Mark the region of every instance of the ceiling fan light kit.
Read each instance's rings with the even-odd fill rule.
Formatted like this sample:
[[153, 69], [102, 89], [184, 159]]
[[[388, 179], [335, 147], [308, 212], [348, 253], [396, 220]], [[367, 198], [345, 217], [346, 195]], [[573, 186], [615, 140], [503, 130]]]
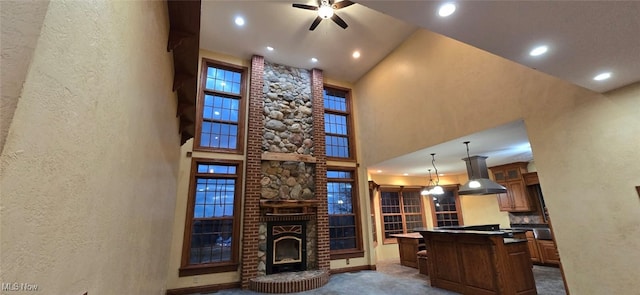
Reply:
[[348, 27], [347, 23], [335, 13], [335, 11], [355, 4], [355, 3], [348, 0], [344, 0], [336, 3], [329, 0], [318, 0], [318, 6], [314, 6], [305, 4], [300, 4], [294, 3], [292, 6], [295, 8], [317, 11], [318, 15], [314, 20], [310, 26], [309, 30], [313, 31], [319, 24], [323, 19], [330, 19], [342, 28], [345, 29]]

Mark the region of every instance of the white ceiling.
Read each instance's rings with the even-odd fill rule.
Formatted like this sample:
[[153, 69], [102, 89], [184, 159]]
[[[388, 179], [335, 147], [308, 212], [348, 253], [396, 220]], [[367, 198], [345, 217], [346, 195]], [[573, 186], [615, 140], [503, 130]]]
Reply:
[[[597, 92], [605, 92], [640, 80], [640, 1], [483, 1], [457, 1], [457, 10], [451, 17], [443, 18], [437, 17], [437, 7], [445, 1], [398, 1], [364, 0], [336, 12], [349, 26], [345, 31], [330, 20], [323, 20], [314, 31], [307, 30], [316, 16], [314, 11], [293, 8], [292, 3], [318, 5], [316, 0], [284, 1], [260, 1], [202, 0], [201, 48], [246, 59], [255, 54], [264, 56], [267, 61], [302, 68], [319, 68], [324, 70], [325, 76], [342, 81], [355, 82], [416, 30], [421, 27], [455, 39], [513, 61]], [[379, 169], [385, 174], [401, 175], [405, 173], [424, 176], [431, 165], [429, 153], [436, 152], [436, 165], [442, 174], [463, 173], [466, 166], [461, 159], [467, 153], [462, 141], [470, 140], [470, 154], [488, 156], [488, 166], [517, 161], [528, 161], [532, 158], [523, 122], [514, 123], [439, 145], [368, 167], [372, 173]], [[534, 59], [528, 55], [530, 48], [545, 42], [549, 47], [549, 53]], [[612, 72], [612, 78], [605, 81], [593, 81], [593, 76], [604, 70]], [[234, 25], [235, 16], [245, 17], [245, 25], [241, 27]], [[356, 50], [362, 52], [359, 59], [352, 58], [351, 53]], [[312, 57], [318, 58], [317, 64], [310, 61]], [[274, 51], [267, 51], [266, 46], [274, 47]]]
[[[369, 7], [435, 32], [463, 42], [505, 58], [530, 67], [597, 92], [602, 92], [621, 87], [640, 80], [640, 1], [578, 1], [574, 0], [554, 1], [458, 1], [456, 12], [448, 18], [437, 17], [438, 6], [445, 1], [390, 1], [364, 0], [359, 2]], [[537, 58], [529, 56], [529, 51], [538, 44], [546, 44], [550, 47], [548, 53]], [[606, 81], [595, 81], [591, 78], [601, 71], [612, 71], [612, 78]]]
[[[317, 5], [315, 1], [205, 1], [202, 4], [200, 48], [248, 59], [255, 54], [264, 56], [266, 61], [302, 68], [321, 68], [326, 76], [343, 81], [354, 82], [374, 66], [418, 28], [417, 27], [357, 4], [338, 10], [337, 14], [350, 26], [345, 30], [330, 20], [323, 20], [314, 31], [309, 31], [309, 27], [318, 14], [314, 11], [293, 8], [291, 3], [299, 3]], [[234, 20], [236, 16], [244, 16], [245, 24], [242, 28], [235, 25]], [[362, 55], [357, 61], [350, 56], [354, 50], [360, 50]], [[318, 58], [317, 64], [310, 61], [312, 57]], [[274, 47], [274, 51], [267, 51], [266, 46]]]
[[439, 173], [447, 175], [466, 173], [466, 164], [462, 159], [467, 157], [466, 152], [466, 147], [462, 142], [469, 141], [469, 152], [471, 156], [480, 155], [488, 157], [486, 161], [488, 167], [515, 162], [528, 162], [534, 159], [527, 135], [524, 123], [520, 120], [467, 136], [456, 139], [431, 147], [382, 162], [367, 168], [371, 174], [402, 175], [406, 173], [411, 176], [428, 176], [428, 169], [432, 169], [431, 173], [435, 176], [435, 171], [432, 165], [432, 158], [431, 153], [435, 153], [435, 165]]

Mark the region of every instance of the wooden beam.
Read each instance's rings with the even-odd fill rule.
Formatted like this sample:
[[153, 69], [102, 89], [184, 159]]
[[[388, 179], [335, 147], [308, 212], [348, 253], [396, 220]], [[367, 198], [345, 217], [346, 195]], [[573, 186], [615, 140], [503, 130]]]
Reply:
[[[181, 144], [183, 144], [195, 135], [195, 125], [193, 122], [196, 117], [196, 110], [195, 106], [197, 94], [197, 81], [198, 71], [200, 23], [201, 15], [201, 0], [167, 0], [167, 5], [169, 16], [169, 28], [167, 46], [167, 51], [172, 51], [174, 68], [174, 73], [173, 90], [178, 92], [178, 108], [177, 113], [180, 118], [180, 124]], [[192, 107], [188, 106], [191, 101]]]
[[195, 122], [186, 116], [181, 116], [180, 119], [180, 123], [179, 129], [181, 133], [188, 127], [190, 127]]
[[169, 33], [169, 35], [167, 47], [167, 52], [169, 52], [173, 50], [182, 44], [185, 39], [194, 37], [194, 35], [177, 29], [171, 29]]
[[189, 80], [194, 78], [194, 76], [192, 75], [176, 69], [173, 86], [173, 91], [175, 91], [181, 88], [185, 85], [185, 82]]
[[177, 108], [176, 117], [183, 115], [187, 110], [190, 110], [190, 113], [194, 113], [192, 112], [195, 111], [190, 109], [195, 107], [195, 106], [192, 101], [191, 101], [184, 99], [184, 100], [179, 97], [178, 102]]

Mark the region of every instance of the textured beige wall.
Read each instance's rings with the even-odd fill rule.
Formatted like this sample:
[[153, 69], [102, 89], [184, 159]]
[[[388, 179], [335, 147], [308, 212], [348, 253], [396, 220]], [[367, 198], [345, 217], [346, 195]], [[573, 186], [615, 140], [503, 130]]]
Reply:
[[1, 96], [0, 103], [0, 152], [2, 151], [13, 115], [15, 111], [20, 93], [28, 71], [39, 36], [49, 2], [48, 0], [23, 0], [19, 1], [0, 1], [0, 28], [1, 32], [0, 39], [1, 52], [0, 85]]
[[[640, 165], [635, 164], [640, 156], [640, 115], [640, 84], [608, 94], [600, 95], [439, 35], [420, 29], [356, 84], [359, 123], [368, 128], [360, 128], [358, 135], [362, 143], [368, 146], [361, 158], [361, 164], [365, 167], [394, 157], [519, 119], [524, 119], [545, 198], [553, 224], [570, 291], [574, 294], [628, 294], [629, 290], [640, 290], [640, 281], [636, 280], [640, 265], [640, 202], [633, 186], [639, 185]], [[426, 129], [421, 126], [442, 126]]]
[[[499, 224], [504, 228], [509, 228], [509, 222], [508, 213], [499, 211], [497, 199], [496, 195], [488, 195], [486, 196], [460, 196], [461, 207], [463, 220], [464, 225], [493, 224]], [[381, 220], [381, 211], [379, 205], [379, 192], [375, 204], [377, 237], [380, 237], [376, 250], [377, 260], [387, 260], [400, 258], [397, 244], [384, 244], [382, 237], [384, 237], [382, 221]], [[407, 186], [422, 186], [426, 185], [428, 180], [423, 177], [401, 176], [397, 176], [374, 174], [370, 174], [370, 179], [380, 185]], [[441, 185], [460, 184], [465, 183], [468, 179], [466, 174], [439, 177]], [[432, 211], [428, 198], [424, 198], [424, 210], [427, 222], [426, 227], [431, 228], [434, 226], [432, 216]]]
[[15, 113], [1, 158], [1, 259], [0, 282], [36, 283], [40, 294], [142, 294], [159, 294], [164, 290], [175, 201], [180, 137], [177, 132], [176, 99], [172, 89], [172, 57], [166, 50], [168, 22], [166, 1], [52, 1], [47, 8], [42, 29]]

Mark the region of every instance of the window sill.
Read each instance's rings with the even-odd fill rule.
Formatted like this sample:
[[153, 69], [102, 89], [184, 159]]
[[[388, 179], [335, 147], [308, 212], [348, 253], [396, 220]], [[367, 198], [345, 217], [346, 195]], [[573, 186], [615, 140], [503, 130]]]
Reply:
[[226, 272], [237, 271], [239, 266], [238, 263], [230, 263], [232, 264], [218, 265], [207, 264], [203, 265], [194, 265], [184, 266], [179, 269], [179, 277], [198, 275], [205, 274]]
[[210, 152], [214, 153], [231, 154], [243, 154], [243, 151], [239, 149], [231, 149], [213, 148], [198, 146], [194, 145], [193, 150], [195, 152]]
[[333, 260], [343, 259], [352, 258], [364, 257], [364, 251], [362, 250], [351, 250], [349, 251], [339, 252], [335, 251], [330, 253], [330, 259]]
[[356, 159], [352, 157], [348, 158], [335, 157], [327, 156], [326, 159], [327, 161], [342, 162], [356, 162]]

